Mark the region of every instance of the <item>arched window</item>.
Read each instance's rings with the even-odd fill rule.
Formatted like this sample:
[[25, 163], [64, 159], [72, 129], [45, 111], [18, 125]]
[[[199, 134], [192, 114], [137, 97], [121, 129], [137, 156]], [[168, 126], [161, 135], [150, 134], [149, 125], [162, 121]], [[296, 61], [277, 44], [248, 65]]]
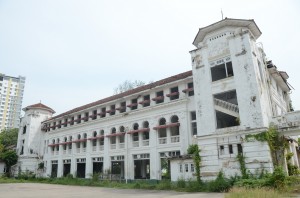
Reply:
[[[145, 133], [144, 131], [142, 135], [143, 139], [143, 140], [147, 141], [143, 143], [145, 145], [143, 146], [148, 146], [149, 144], [149, 131], [145, 131]], [[143, 124], [143, 128], [149, 128], [149, 122], [148, 121], [144, 121]]]
[[143, 124], [143, 128], [149, 128], [149, 122], [148, 121], [144, 121]]
[[136, 130], [138, 130], [139, 126], [139, 124], [138, 123], [134, 123], [133, 125], [133, 129]]
[[[139, 140], [139, 133], [133, 133], [132, 136], [132, 140], [138, 142]], [[133, 126], [133, 130], [138, 130], [139, 126], [139, 124], [138, 123], [134, 123]]]
[[159, 121], [159, 125], [165, 125], [166, 123], [166, 119], [165, 118], [161, 118]]
[[178, 123], [179, 120], [177, 115], [175, 115], [171, 117], [171, 123]]
[[[116, 144], [116, 136], [111, 136], [110, 139], [110, 143], [112, 144]], [[111, 130], [111, 134], [115, 134], [116, 133], [116, 129], [114, 126]]]
[[95, 130], [93, 133], [93, 137], [96, 137], [97, 136], [97, 132]]
[[64, 142], [67, 142], [67, 137], [64, 137]]
[[87, 134], [85, 132], [83, 135], [84, 140], [85, 139], [87, 138]]
[[[166, 128], [162, 128], [158, 130], [158, 134], [159, 138], [163, 138], [164, 139], [160, 139], [160, 144], [166, 144], [167, 131]], [[159, 121], [159, 125], [166, 125], [166, 120], [165, 118], [161, 118]]]
[[125, 127], [123, 126], [120, 127], [120, 132], [125, 132]]
[[[179, 138], [180, 133], [179, 132], [179, 126], [173, 126], [170, 128], [171, 134], [171, 143], [179, 142], [180, 139]], [[171, 117], [171, 123], [178, 123], [179, 121], [178, 117], [179, 116], [175, 115]], [[177, 137], [172, 137], [172, 136], [176, 136]]]
[[81, 139], [81, 135], [79, 133], [77, 137], [78, 140]]
[[104, 130], [100, 130], [100, 135], [103, 136], [104, 134]]

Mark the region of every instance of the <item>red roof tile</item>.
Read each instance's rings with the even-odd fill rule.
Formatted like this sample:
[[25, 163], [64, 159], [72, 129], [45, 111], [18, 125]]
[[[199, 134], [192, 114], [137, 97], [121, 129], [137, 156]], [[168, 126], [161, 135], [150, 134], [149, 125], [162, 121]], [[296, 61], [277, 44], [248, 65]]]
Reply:
[[193, 75], [191, 70], [186, 72], [185, 72], [166, 78], [149, 84], [141, 86], [131, 90], [105, 98], [88, 104], [78, 107], [58, 115], [51, 118], [45, 121], [43, 122], [45, 122], [61, 117], [66, 116], [73, 113], [78, 112], [91, 107], [96, 106], [121, 98], [144, 91], [150, 89], [169, 83], [186, 78]]
[[24, 108], [23, 107], [23, 111], [26, 111], [32, 109], [42, 109], [47, 110], [54, 114], [55, 112], [53, 109], [41, 103], [36, 103], [38, 104], [35, 104], [28, 106]]

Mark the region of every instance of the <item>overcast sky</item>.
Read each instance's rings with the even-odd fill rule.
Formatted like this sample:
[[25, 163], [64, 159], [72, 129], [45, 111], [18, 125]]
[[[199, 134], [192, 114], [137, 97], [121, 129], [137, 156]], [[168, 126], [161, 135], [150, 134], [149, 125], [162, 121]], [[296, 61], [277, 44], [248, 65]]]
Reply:
[[17, 76], [21, 75], [26, 77], [23, 107], [37, 103], [41, 101], [59, 113], [112, 95], [115, 87], [125, 80], [141, 80], [146, 82], [159, 80], [191, 69], [191, 61], [189, 51], [195, 48], [192, 42], [199, 28], [221, 20], [221, 8], [226, 18], [254, 19], [262, 32], [262, 36], [257, 40], [262, 43], [268, 59], [272, 60], [279, 70], [285, 71], [290, 75], [289, 83], [296, 89], [292, 91], [293, 107], [300, 109], [300, 75], [299, 71], [300, 43], [300, 1], [294, 0], [253, 0], [249, 1], [233, 0], [208, 1], [190, 0], [181, 1], [171, 0], [110, 0], [104, 1], [80, 0], [0, 0], [0, 73], [12, 76]]

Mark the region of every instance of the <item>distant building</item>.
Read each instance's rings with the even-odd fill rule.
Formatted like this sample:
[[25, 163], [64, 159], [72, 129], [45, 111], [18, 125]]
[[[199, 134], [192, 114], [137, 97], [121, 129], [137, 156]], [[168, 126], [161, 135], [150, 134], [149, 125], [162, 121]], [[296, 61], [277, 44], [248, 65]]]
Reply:
[[0, 74], [0, 130], [6, 129], [9, 128], [19, 128], [20, 119], [23, 96], [25, 83], [25, 77], [19, 76], [20, 77], [15, 77], [7, 76], [4, 74]]
[[[89, 178], [94, 173], [98, 172], [115, 174], [126, 180], [143, 179], [160, 180], [170, 176], [173, 181], [179, 178], [190, 179], [195, 179], [195, 166], [193, 160], [187, 154], [188, 145], [196, 144], [200, 147], [201, 163], [201, 178], [208, 180], [216, 178], [219, 171], [223, 170], [226, 176], [241, 174], [237, 154], [245, 156], [246, 168], [254, 174], [258, 170], [273, 171], [273, 161], [267, 142], [252, 141], [245, 141], [245, 136], [262, 132], [268, 130], [270, 124], [276, 126], [279, 131], [286, 136], [294, 135], [300, 132], [300, 111], [290, 111], [290, 88], [287, 82], [288, 76], [286, 72], [279, 71], [274, 64], [266, 59], [265, 53], [260, 45], [255, 42], [262, 35], [254, 20], [226, 19], [200, 29], [193, 43], [196, 48], [190, 52], [192, 59], [192, 70], [182, 73], [115, 95], [73, 109], [55, 116], [52, 109], [42, 104], [36, 104], [24, 108], [25, 115], [21, 122], [18, 139], [17, 151], [19, 155], [19, 161], [15, 169], [23, 171], [28, 170], [42, 176], [62, 177], [70, 174], [82, 178]], [[290, 147], [285, 151], [295, 153], [289, 162], [299, 168], [298, 156], [300, 156], [297, 143], [288, 138]]]

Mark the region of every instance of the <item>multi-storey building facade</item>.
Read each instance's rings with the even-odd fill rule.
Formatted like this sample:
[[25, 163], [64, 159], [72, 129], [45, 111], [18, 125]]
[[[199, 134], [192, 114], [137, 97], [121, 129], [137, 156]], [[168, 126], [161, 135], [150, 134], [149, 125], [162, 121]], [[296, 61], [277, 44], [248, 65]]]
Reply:
[[[245, 134], [257, 133], [267, 129], [271, 123], [279, 125], [292, 122], [297, 127], [292, 130], [299, 130], [300, 112], [290, 112], [289, 88], [287, 81], [288, 75], [284, 72], [278, 71], [276, 66], [270, 61], [266, 60], [264, 50], [256, 44], [256, 39], [262, 34], [253, 20], [225, 19], [214, 24], [200, 29], [193, 43], [197, 49], [191, 51], [192, 61], [192, 70], [79, 107], [53, 117], [54, 110], [42, 104], [36, 104], [24, 108], [25, 115], [21, 122], [17, 149], [20, 155], [19, 166], [23, 171], [27, 169], [37, 173], [39, 163], [43, 162], [45, 167], [41, 173], [44, 176], [62, 177], [70, 174], [85, 178], [89, 177], [96, 172], [108, 172], [119, 175], [125, 179], [148, 179], [159, 180], [166, 176], [167, 169], [171, 168], [172, 181], [186, 175], [193, 177], [194, 166], [191, 160], [183, 158], [178, 160], [172, 160], [170, 167], [169, 159], [187, 154], [187, 147], [192, 144], [198, 144], [201, 150], [202, 163], [201, 170], [202, 177], [208, 179], [214, 178], [222, 168], [227, 175], [232, 175], [239, 172], [236, 156], [240, 152], [247, 156], [247, 167], [251, 172], [258, 168], [273, 171], [273, 166], [269, 148], [266, 142], [244, 142]], [[299, 166], [297, 155], [294, 155], [293, 163]], [[295, 152], [295, 146], [290, 149]]]
[[6, 128], [19, 128], [20, 119], [23, 96], [25, 83], [25, 77], [19, 76], [20, 77], [15, 77], [7, 76], [3, 74], [0, 74], [0, 131]]

